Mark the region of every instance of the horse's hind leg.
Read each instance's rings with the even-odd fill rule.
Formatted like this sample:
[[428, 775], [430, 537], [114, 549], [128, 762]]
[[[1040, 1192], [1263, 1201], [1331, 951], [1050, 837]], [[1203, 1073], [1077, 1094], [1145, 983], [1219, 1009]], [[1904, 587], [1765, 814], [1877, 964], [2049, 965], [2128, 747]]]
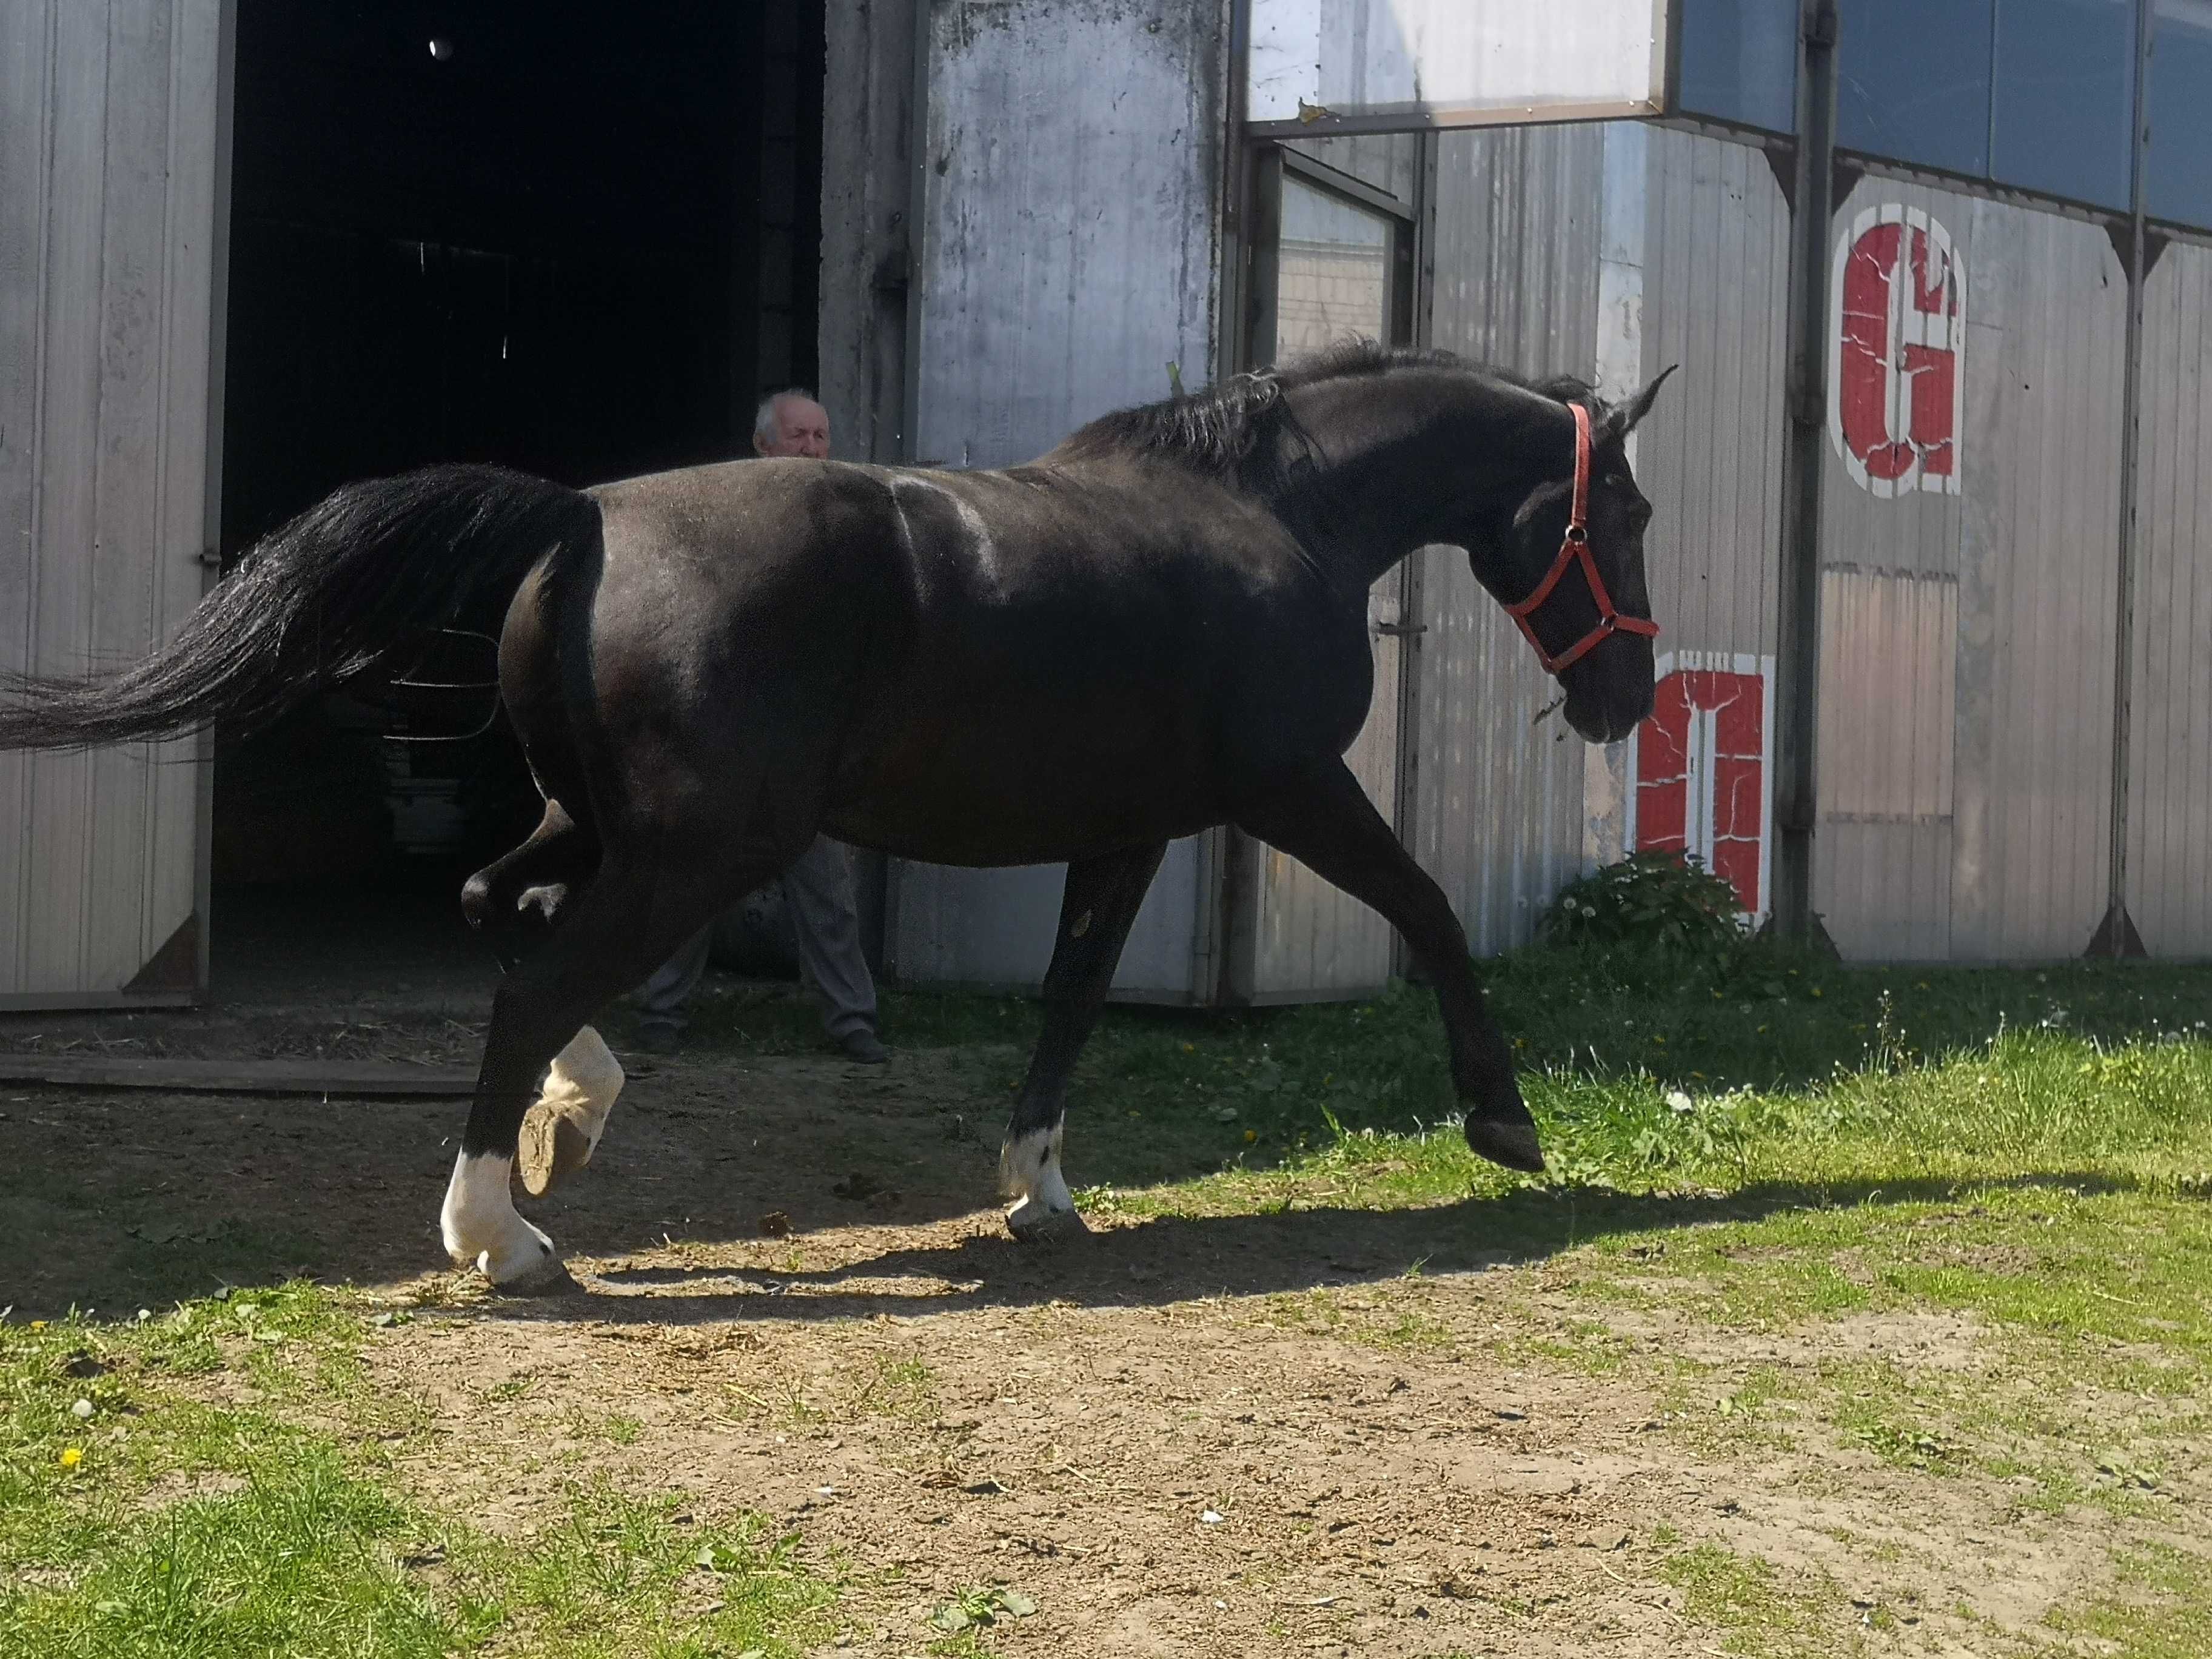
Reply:
[[518, 1291], [556, 1288], [568, 1280], [550, 1239], [514, 1211], [510, 1183], [525, 1115], [539, 1097], [538, 1080], [596, 1010], [635, 984], [698, 926], [727, 888], [720, 874], [710, 880], [668, 872], [603, 866], [542, 947], [504, 976], [498, 988], [473, 1105], [443, 1207], [441, 1227], [447, 1250], [458, 1262], [476, 1265], [496, 1286]]
[[1001, 1187], [1012, 1203], [1006, 1219], [1014, 1236], [1025, 1240], [1083, 1229], [1061, 1168], [1066, 1091], [1076, 1060], [1098, 1018], [1131, 926], [1167, 848], [1164, 842], [1070, 865], [1055, 945], [1043, 988], [1043, 1030], [1009, 1125], [1001, 1155]]
[[1435, 985], [1448, 1040], [1455, 1091], [1465, 1110], [1464, 1133], [1472, 1151], [1510, 1168], [1534, 1173], [1545, 1167], [1535, 1127], [1521, 1097], [1504, 1038], [1486, 1009], [1470, 963], [1464, 933], [1441, 890], [1406, 851], [1347, 768], [1334, 757], [1324, 769], [1267, 793], [1237, 815], [1239, 827], [1304, 863], [1316, 873], [1379, 913], [1401, 933]]
[[512, 970], [531, 946], [542, 941], [563, 906], [588, 882], [599, 865], [602, 849], [587, 825], [577, 823], [558, 799], [547, 799], [540, 823], [524, 842], [469, 878], [462, 889], [461, 905], [470, 927], [483, 935], [505, 970]]
[[[471, 878], [463, 890], [463, 910], [472, 927], [483, 934], [506, 971], [513, 971], [530, 951], [541, 947], [566, 908], [595, 873], [602, 851], [587, 827], [577, 824], [559, 800], [548, 799], [541, 823], [524, 843]], [[625, 1079], [622, 1068], [595, 1030], [587, 1024], [555, 1058], [520, 1129], [517, 1165], [524, 1187], [532, 1196], [542, 1196], [591, 1160]]]

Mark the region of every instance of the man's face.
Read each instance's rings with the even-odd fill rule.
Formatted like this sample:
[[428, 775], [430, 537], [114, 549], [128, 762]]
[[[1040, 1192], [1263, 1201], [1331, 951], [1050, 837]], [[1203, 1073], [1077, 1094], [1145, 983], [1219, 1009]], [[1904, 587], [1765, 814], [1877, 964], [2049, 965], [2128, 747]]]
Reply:
[[827, 413], [818, 403], [802, 398], [778, 398], [775, 409], [776, 434], [773, 441], [766, 441], [756, 434], [756, 447], [763, 456], [796, 456], [826, 459], [830, 447]]

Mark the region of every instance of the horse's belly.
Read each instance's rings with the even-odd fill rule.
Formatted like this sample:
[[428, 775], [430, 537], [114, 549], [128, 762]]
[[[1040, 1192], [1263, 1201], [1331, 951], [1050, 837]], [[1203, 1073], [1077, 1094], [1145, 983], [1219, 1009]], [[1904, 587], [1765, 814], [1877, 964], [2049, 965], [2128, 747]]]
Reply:
[[1218, 781], [1187, 753], [1194, 744], [1085, 740], [1073, 726], [1034, 732], [1016, 718], [951, 734], [919, 721], [880, 744], [869, 744], [841, 769], [825, 815], [826, 828], [837, 838], [919, 860], [979, 866], [1053, 862], [1196, 832], [1220, 821]]

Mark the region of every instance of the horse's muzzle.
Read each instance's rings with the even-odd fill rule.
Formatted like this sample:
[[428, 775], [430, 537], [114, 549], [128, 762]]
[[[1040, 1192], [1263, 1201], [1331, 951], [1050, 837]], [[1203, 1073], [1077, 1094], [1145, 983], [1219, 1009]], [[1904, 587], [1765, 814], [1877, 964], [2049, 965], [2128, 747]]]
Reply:
[[1656, 700], [1650, 644], [1642, 640], [1613, 639], [1561, 678], [1566, 695], [1564, 714], [1571, 728], [1589, 744], [1609, 744], [1625, 740], [1651, 712]]

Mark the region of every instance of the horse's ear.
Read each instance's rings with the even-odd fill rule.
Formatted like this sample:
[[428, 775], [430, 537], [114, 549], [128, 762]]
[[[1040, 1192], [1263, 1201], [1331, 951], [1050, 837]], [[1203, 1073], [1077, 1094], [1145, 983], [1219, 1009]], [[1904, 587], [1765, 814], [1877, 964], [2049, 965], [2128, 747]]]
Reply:
[[1649, 413], [1661, 388], [1680, 365], [1670, 365], [1631, 398], [1608, 411], [1604, 421], [1603, 435], [1607, 441], [1625, 439]]

